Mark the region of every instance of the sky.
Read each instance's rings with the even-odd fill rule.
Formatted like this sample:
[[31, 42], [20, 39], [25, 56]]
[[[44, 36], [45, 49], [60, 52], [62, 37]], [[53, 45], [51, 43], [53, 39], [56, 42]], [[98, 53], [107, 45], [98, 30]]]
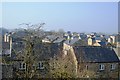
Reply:
[[3, 2], [119, 2], [119, 0], [0, 0]]
[[119, 12], [118, 17], [118, 32], [120, 32], [120, 1], [118, 4], [118, 14]]
[[[2, 9], [2, 28], [3, 27], [10, 29], [19, 28], [24, 26], [20, 26], [19, 24], [24, 23], [29, 23], [36, 24], [41, 22], [45, 22], [47, 24], [44, 26], [44, 30], [55, 30], [64, 29], [65, 31], [80, 32], [99, 32], [110, 33], [114, 33], [118, 32], [118, 3], [116, 2], [3, 2], [2, 4], [2, 8], [1, 8], [0, 9]], [[0, 5], [1, 6], [1, 3]]]

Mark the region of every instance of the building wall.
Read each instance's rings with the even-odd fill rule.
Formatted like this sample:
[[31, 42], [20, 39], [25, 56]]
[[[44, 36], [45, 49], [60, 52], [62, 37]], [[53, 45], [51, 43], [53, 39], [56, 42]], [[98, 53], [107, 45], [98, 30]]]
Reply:
[[116, 37], [114, 36], [110, 36], [111, 39], [112, 37], [112, 43], [114, 44], [116, 41]]
[[[81, 63], [79, 66], [78, 70], [78, 74], [80, 78], [88, 78], [86, 77], [91, 78], [118, 78], [119, 73], [118, 72], [118, 63]], [[99, 66], [100, 64], [104, 64], [105, 66], [105, 70], [101, 71], [99, 70]], [[110, 64], [116, 64], [116, 66], [115, 70], [111, 70], [110, 66], [112, 65]], [[87, 64], [88, 67], [86, 67]]]
[[2, 65], [2, 79], [5, 78], [13, 78], [13, 70], [12, 65], [10, 65], [4, 64], [6, 65]]
[[88, 38], [88, 45], [92, 45], [93, 43], [91, 38]]
[[[63, 53], [64, 57], [67, 56], [65, 57], [71, 57], [71, 61], [72, 59], [74, 66], [75, 64], [74, 68], [76, 73], [77, 73], [77, 62], [78, 64], [75, 54], [73, 47], [64, 43], [63, 46]], [[68, 55], [69, 55], [70, 56], [68, 56]]]
[[[62, 54], [58, 56], [58, 55], [53, 58], [49, 59], [51, 60], [45, 61], [43, 61], [47, 63], [44, 63], [45, 68], [43, 69], [37, 69], [37, 73], [36, 76], [38, 76], [38, 75], [42, 77], [48, 78], [52, 76], [52, 73], [63, 73], [64, 72], [68, 74], [69, 75], [76, 76], [77, 74], [77, 60], [72, 46], [68, 45], [64, 43], [63, 43], [62, 47], [63, 47], [60, 54]], [[16, 68], [16, 71], [24, 73], [25, 70], [22, 70], [18, 69], [20, 68], [20, 63], [22, 63], [22, 61], [13, 61], [13, 66], [15, 70]], [[37, 64], [40, 62], [38, 61], [39, 62], [34, 62]], [[37, 66], [39, 65], [34, 65]]]
[[102, 46], [97, 42], [92, 45], [96, 46]]

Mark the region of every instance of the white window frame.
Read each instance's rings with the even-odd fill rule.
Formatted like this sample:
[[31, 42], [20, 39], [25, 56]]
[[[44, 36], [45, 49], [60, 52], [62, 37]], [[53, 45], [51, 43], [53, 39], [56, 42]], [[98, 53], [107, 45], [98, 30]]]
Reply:
[[111, 70], [115, 70], [116, 66], [116, 64], [111, 64]]
[[38, 69], [44, 69], [44, 66], [43, 61], [40, 61], [38, 64]]
[[99, 70], [105, 70], [105, 65], [104, 64], [100, 64], [99, 66]]
[[19, 69], [26, 69], [26, 63], [22, 63], [24, 62], [20, 63], [20, 65]]

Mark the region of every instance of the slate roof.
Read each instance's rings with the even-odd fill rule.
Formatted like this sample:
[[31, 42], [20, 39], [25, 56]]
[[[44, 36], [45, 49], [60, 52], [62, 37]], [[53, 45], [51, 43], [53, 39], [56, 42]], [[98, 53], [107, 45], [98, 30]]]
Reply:
[[[45, 43], [41, 44], [38, 44], [34, 46], [34, 52], [33, 56], [39, 61], [43, 60], [47, 60], [51, 59], [60, 55], [60, 50], [61, 52], [60, 48], [61, 50], [61, 44], [57, 43]], [[21, 52], [22, 53], [17, 54], [16, 57], [15, 56], [13, 60], [23, 60], [24, 56], [25, 55]]]
[[51, 41], [56, 40], [59, 38], [61, 38], [61, 36], [57, 35], [58, 36], [54, 35], [50, 35], [45, 37]]
[[72, 45], [76, 42], [80, 40], [77, 38], [75, 38], [71, 40], [66, 40], [64, 43], [71, 45]]
[[53, 40], [57, 38], [58, 37], [54, 35], [50, 35], [46, 37], [49, 38], [47, 39]]
[[104, 62], [102, 63], [107, 62], [107, 63], [114, 62], [119, 62], [119, 60], [114, 50], [109, 48], [101, 47], [97, 47], [93, 46], [95, 47], [91, 46], [76, 46], [74, 47], [76, 58], [77, 56], [78, 63], [83, 62]]
[[[2, 55], [6, 55], [4, 54], [9, 55], [10, 53], [10, 44], [7, 42], [2, 42], [1, 49], [0, 50], [2, 51]], [[1, 54], [0, 53], [0, 55], [1, 55]]]
[[100, 37], [95, 37], [95, 40], [102, 40], [102, 38]]
[[106, 39], [101, 37], [94, 37], [90, 39], [94, 40], [92, 41], [99, 40], [103, 42], [106, 42]]
[[6, 42], [2, 42], [2, 49], [10, 49], [10, 43]]
[[38, 61], [45, 60], [49, 60], [60, 55], [61, 51], [61, 44], [59, 43], [49, 43], [47, 44], [41, 44], [37, 45], [37, 47], [35, 49], [35, 55]]
[[88, 36], [83, 33], [80, 34], [81, 39], [86, 39], [87, 37]]
[[102, 46], [106, 46], [107, 44], [107, 42], [97, 42]]
[[55, 43], [59, 43], [63, 41], [64, 40], [66, 40], [64, 38], [60, 38], [52, 42]]

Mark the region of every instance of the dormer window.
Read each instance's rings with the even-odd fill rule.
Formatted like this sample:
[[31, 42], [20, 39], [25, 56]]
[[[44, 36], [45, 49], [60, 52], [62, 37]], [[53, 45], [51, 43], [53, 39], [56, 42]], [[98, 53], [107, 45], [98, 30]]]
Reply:
[[102, 64], [99, 65], [99, 70], [105, 70], [105, 66]]
[[111, 70], [114, 70], [116, 66], [115, 64], [111, 64]]
[[22, 63], [24, 62], [20, 63], [20, 68], [18, 69], [26, 69], [26, 63]]
[[44, 66], [42, 61], [40, 61], [38, 65], [38, 69], [44, 69]]

